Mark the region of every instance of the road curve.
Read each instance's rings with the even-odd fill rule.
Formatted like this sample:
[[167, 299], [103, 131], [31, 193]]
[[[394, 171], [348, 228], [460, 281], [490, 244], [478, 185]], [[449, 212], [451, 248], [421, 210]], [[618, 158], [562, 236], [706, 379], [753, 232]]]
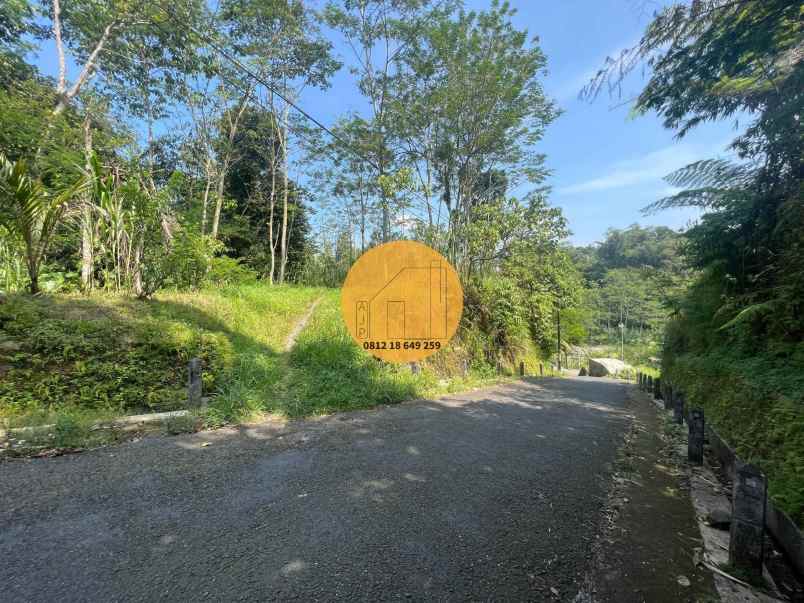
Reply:
[[420, 401], [282, 426], [270, 423], [169, 438], [152, 438], [72, 456], [0, 463], [0, 600], [32, 601], [443, 600], [571, 600], [579, 589], [603, 506], [609, 473], [630, 418], [625, 406], [625, 384], [609, 380], [576, 378], [523, 381], [433, 401]]

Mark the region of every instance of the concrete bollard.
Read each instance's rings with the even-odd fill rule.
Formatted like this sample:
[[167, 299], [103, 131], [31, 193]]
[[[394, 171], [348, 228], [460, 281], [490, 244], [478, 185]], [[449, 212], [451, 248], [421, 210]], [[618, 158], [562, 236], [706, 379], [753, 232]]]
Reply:
[[685, 395], [680, 391], [675, 394], [675, 403], [673, 408], [674, 412], [674, 419], [676, 423], [680, 425], [683, 424], [684, 417], [685, 411]]
[[705, 435], [705, 422], [704, 411], [701, 409], [691, 409], [689, 414], [688, 423], [688, 461], [697, 465], [703, 464], [704, 445]]
[[521, 378], [525, 376], [525, 365], [524, 361], [520, 361], [519, 370]]
[[203, 388], [202, 379], [202, 366], [201, 359], [194, 358], [189, 361], [188, 368], [188, 403], [189, 407], [199, 407], [202, 403]]
[[411, 371], [414, 375], [418, 375], [421, 371], [419, 364], [416, 362], [410, 362], [410, 367]]
[[738, 462], [733, 489], [732, 516], [730, 529], [729, 560], [730, 564], [748, 572], [757, 578], [761, 578], [764, 555], [764, 533], [767, 491], [767, 482], [765, 477], [755, 466]]
[[469, 364], [468, 360], [464, 359], [462, 365], [463, 375], [465, 378], [468, 374], [469, 370]]

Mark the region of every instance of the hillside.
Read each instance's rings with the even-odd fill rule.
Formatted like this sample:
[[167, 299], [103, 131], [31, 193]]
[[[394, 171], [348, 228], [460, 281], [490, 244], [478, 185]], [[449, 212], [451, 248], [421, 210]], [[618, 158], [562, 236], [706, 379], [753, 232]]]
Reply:
[[205, 390], [217, 393], [222, 405], [215, 415], [219, 421], [230, 419], [237, 406], [259, 396], [267, 396], [281, 375], [280, 360], [285, 339], [298, 318], [321, 293], [317, 288], [246, 286], [199, 292], [163, 292], [144, 302], [121, 296], [52, 295], [35, 298], [24, 295], [10, 295], [0, 306], [0, 334], [4, 375], [0, 387], [0, 416], [11, 424], [52, 421], [58, 414], [66, 413], [82, 417], [171, 410], [184, 407], [187, 360], [195, 356], [202, 358]]
[[[87, 427], [93, 421], [131, 414], [186, 409], [186, 364], [191, 357], [202, 358], [204, 389], [209, 403], [190, 428], [209, 427], [251, 419], [262, 414], [291, 418], [361, 408], [469, 388], [499, 378], [492, 365], [471, 358], [463, 339], [479, 335], [466, 324], [450, 346], [423, 364], [417, 374], [407, 365], [397, 366], [378, 362], [353, 343], [341, 319], [338, 290], [308, 287], [255, 284], [193, 292], [163, 292], [145, 302], [118, 295], [84, 297], [77, 295], [28, 296], [10, 294], [0, 305], [0, 418], [6, 427], [55, 424], [73, 435], [63, 438], [65, 444], [86, 443]], [[295, 345], [285, 349], [290, 333], [302, 327], [302, 319], [310, 318], [296, 335]], [[524, 359], [533, 371], [539, 359], [532, 350]], [[319, 303], [308, 317], [308, 311], [317, 299]], [[462, 371], [466, 357], [470, 371]]]

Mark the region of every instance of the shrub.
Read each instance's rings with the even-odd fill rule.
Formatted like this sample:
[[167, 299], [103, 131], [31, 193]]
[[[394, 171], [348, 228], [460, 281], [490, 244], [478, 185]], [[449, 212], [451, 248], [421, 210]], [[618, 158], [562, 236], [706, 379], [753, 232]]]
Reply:
[[225, 256], [212, 258], [210, 264], [210, 268], [205, 280], [209, 284], [220, 286], [227, 285], [238, 285], [254, 283], [257, 279], [257, 272], [239, 262], [239, 260]]
[[481, 352], [487, 361], [494, 363], [498, 357], [515, 358], [525, 353], [529, 341], [528, 306], [524, 292], [513, 279], [505, 277], [489, 277], [482, 279], [471, 281], [465, 285], [465, 303], [462, 328], [475, 355]]
[[223, 246], [220, 242], [207, 235], [200, 235], [188, 229], [181, 228], [174, 237], [169, 254], [166, 258], [166, 272], [169, 276], [165, 282], [181, 289], [197, 289], [201, 287], [210, 272], [215, 255], [222, 250]]

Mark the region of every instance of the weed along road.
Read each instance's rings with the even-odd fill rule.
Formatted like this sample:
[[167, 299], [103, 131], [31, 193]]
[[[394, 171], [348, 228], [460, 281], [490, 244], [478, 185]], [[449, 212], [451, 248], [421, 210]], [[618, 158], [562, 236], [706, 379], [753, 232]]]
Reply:
[[394, 600], [572, 600], [579, 589], [601, 518], [612, 465], [630, 423], [624, 383], [602, 379], [579, 378], [521, 381], [433, 401], [420, 401], [284, 425], [269, 423], [175, 437], [153, 437], [117, 446], [49, 459], [17, 460], [0, 463], [0, 599], [5, 601]]

